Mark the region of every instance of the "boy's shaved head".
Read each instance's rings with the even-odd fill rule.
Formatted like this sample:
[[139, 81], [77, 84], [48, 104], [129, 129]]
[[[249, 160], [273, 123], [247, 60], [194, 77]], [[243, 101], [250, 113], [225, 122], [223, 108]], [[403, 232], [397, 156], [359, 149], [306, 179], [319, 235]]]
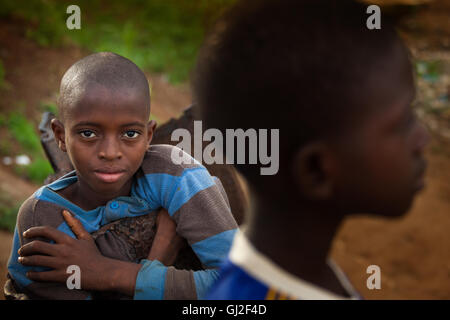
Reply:
[[53, 119], [51, 124], [54, 135], [60, 149], [67, 154], [76, 172], [78, 179], [79, 200], [88, 206], [101, 205], [118, 196], [129, 195], [134, 175], [141, 165], [157, 124], [154, 120], [149, 120], [150, 110], [150, 92], [148, 82], [143, 72], [131, 61], [114, 53], [103, 52], [90, 55], [73, 64], [62, 78], [58, 103], [59, 119]]
[[146, 106], [149, 115], [150, 111], [150, 94], [148, 81], [144, 73], [131, 61], [119, 55], [109, 52], [100, 52], [88, 56], [80, 60], [71, 66], [66, 72], [61, 80], [60, 91], [60, 95], [58, 100], [59, 118], [64, 122], [68, 111], [76, 106], [82, 97], [88, 93], [89, 89], [95, 89], [102, 87], [112, 92], [125, 91], [129, 94], [137, 94], [147, 101]]

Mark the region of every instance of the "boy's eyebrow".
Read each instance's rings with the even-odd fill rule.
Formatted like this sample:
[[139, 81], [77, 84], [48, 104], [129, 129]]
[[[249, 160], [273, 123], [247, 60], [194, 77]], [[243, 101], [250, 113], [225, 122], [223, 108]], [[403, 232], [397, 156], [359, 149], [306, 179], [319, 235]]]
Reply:
[[[73, 127], [85, 126], [89, 126], [100, 127], [101, 125], [97, 123], [93, 122], [85, 121], [83, 121], [78, 123]], [[122, 127], [128, 127], [132, 126], [145, 127], [145, 124], [144, 124], [140, 122], [132, 122], [128, 123], [120, 125]]]
[[129, 123], [121, 125], [121, 127], [137, 126], [141, 127], [145, 127], [145, 124], [144, 124], [140, 122], [133, 122]]
[[78, 123], [73, 127], [84, 126], [99, 126], [99, 124], [92, 122], [87, 121], [83, 121]]

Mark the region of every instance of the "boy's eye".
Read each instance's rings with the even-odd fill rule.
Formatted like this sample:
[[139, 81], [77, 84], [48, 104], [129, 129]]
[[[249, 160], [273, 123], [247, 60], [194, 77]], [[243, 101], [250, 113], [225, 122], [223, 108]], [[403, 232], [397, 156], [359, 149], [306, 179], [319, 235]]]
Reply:
[[96, 136], [94, 132], [90, 130], [83, 130], [85, 131], [81, 131], [80, 134], [83, 138], [92, 138]]
[[126, 131], [124, 135], [125, 137], [133, 139], [133, 138], [137, 138], [140, 134], [139, 132], [132, 130], [128, 130], [130, 131]]

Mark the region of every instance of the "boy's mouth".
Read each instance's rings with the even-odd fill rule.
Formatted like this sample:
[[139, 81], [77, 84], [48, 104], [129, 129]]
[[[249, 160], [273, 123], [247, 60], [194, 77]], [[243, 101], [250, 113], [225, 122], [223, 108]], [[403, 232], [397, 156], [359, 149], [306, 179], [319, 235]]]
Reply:
[[109, 169], [102, 169], [98, 170], [95, 170], [94, 173], [98, 179], [99, 178], [102, 181], [106, 183], [113, 183], [118, 181], [125, 173], [125, 171], [120, 169], [111, 170]]

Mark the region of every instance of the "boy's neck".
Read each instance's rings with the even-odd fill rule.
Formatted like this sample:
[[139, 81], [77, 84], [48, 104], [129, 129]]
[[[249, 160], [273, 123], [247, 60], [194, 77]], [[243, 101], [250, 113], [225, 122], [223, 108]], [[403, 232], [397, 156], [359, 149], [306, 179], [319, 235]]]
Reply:
[[264, 203], [257, 203], [249, 218], [245, 232], [246, 236], [256, 249], [283, 269], [291, 274], [341, 295], [348, 295], [327, 263], [328, 256], [332, 245], [333, 239], [342, 221], [342, 216], [337, 212], [328, 212], [311, 208], [303, 207], [297, 203], [293, 207], [285, 206], [278, 208], [272, 208]]
[[91, 188], [85, 183], [81, 180], [79, 178], [75, 183], [64, 189], [58, 192], [64, 197], [84, 210], [89, 211], [95, 209], [100, 206], [104, 206], [105, 204], [111, 200], [121, 196], [129, 196], [131, 191], [132, 179], [124, 185], [121, 190], [113, 194], [106, 194], [97, 192]]

